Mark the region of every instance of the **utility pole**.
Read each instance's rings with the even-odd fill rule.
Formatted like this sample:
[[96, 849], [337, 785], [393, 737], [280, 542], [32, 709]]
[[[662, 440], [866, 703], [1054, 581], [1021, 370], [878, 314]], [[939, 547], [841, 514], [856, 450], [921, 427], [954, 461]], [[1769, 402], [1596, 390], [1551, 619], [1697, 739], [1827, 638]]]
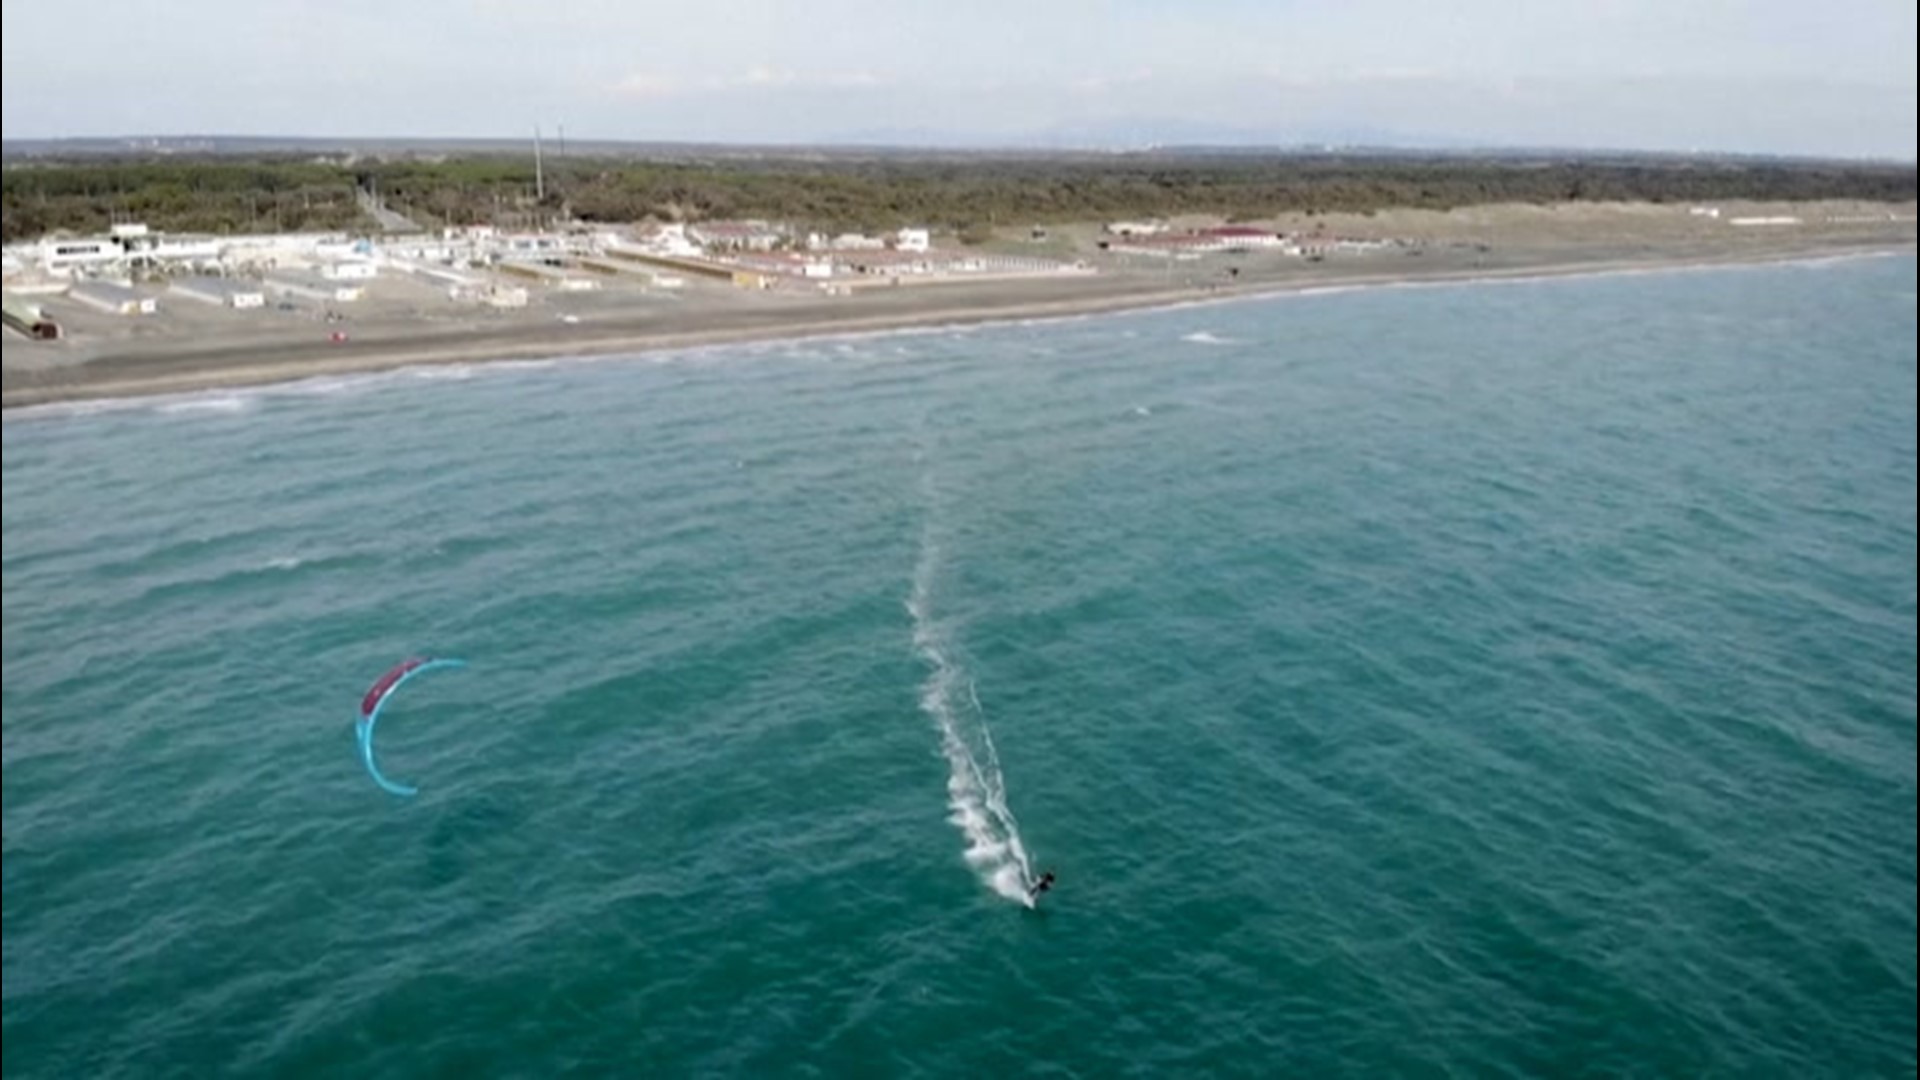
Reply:
[[534, 132], [534, 147], [536, 167], [536, 201], [544, 201], [544, 179], [541, 146], [541, 137], [540, 128], [536, 125]]

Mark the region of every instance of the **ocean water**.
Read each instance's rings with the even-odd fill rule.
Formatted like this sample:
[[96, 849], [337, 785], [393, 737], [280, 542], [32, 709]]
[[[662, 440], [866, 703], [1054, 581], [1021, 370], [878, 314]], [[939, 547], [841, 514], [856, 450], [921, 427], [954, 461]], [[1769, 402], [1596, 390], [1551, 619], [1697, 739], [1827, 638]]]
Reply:
[[[513, 367], [450, 368], [4, 417], [4, 1070], [7, 1076], [1913, 1076], [1916, 1032], [1916, 269], [1898, 259], [1309, 295], [1081, 320]], [[408, 683], [381, 718], [381, 765], [421, 794], [398, 800], [374, 787], [356, 757], [352, 718], [366, 686], [415, 652], [470, 662]], [[1032, 909], [1022, 883], [1051, 867], [1061, 884]]]

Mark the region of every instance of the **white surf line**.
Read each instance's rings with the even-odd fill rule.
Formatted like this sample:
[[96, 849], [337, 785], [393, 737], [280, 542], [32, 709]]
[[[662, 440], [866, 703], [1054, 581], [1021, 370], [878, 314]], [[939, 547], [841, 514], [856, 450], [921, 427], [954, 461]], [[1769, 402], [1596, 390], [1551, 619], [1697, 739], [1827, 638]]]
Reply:
[[930, 526], [924, 530], [911, 595], [906, 606], [913, 620], [913, 642], [930, 669], [919, 699], [922, 710], [936, 723], [950, 771], [948, 782], [949, 820], [961, 830], [966, 842], [963, 858], [984, 885], [1006, 900], [1032, 905], [1027, 890], [1032, 877], [1030, 862], [1019, 833], [1017, 822], [1007, 805], [1004, 776], [975, 687], [955, 655], [949, 628], [933, 616], [931, 602], [941, 569], [941, 547]]

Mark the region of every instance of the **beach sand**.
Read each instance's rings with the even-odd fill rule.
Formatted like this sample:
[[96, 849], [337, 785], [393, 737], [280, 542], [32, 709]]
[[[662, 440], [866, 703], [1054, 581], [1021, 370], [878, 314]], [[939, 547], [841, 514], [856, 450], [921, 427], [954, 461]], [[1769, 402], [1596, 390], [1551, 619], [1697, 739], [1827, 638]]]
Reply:
[[[1668, 205], [1489, 206], [1442, 212], [1403, 210], [1366, 215], [1286, 216], [1268, 223], [1290, 232], [1405, 240], [1411, 245], [1310, 261], [1280, 254], [1220, 255], [1185, 262], [1099, 252], [1097, 225], [1050, 229], [1042, 242], [1008, 235], [990, 245], [997, 250], [1086, 260], [1097, 274], [904, 285], [833, 297], [810, 289], [755, 292], [707, 282], [666, 293], [612, 284], [595, 294], [540, 291], [526, 310], [489, 312], [459, 307], [417, 281], [378, 282], [369, 300], [339, 307], [348, 322], [324, 322], [319, 311], [232, 312], [164, 297], [161, 316], [131, 318], [94, 314], [50, 298], [47, 311], [69, 327], [69, 340], [48, 344], [7, 336], [1, 368], [4, 407], [206, 390], [433, 364], [638, 353], [740, 342], [1066, 316], [1317, 288], [1558, 275], [1914, 251], [1915, 205], [1819, 204], [1721, 205], [1719, 218]], [[1740, 217], [1794, 217], [1791, 225], [1736, 226]], [[345, 343], [329, 340], [336, 328], [348, 332]]]

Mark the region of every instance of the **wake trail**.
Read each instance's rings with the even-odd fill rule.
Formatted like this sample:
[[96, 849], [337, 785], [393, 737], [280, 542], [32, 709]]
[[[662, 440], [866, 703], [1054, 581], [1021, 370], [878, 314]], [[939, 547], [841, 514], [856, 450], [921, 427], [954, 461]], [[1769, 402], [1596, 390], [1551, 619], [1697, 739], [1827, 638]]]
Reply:
[[952, 639], [950, 628], [934, 616], [932, 602], [941, 572], [941, 548], [930, 527], [923, 534], [910, 597], [906, 605], [913, 622], [913, 643], [930, 671], [921, 689], [920, 706], [939, 730], [943, 755], [949, 764], [948, 793], [949, 819], [965, 836], [964, 858], [982, 883], [1007, 900], [1031, 906], [1027, 890], [1032, 879], [1031, 864], [1020, 835], [1018, 823], [1007, 804], [1005, 779], [973, 678], [968, 676]]

